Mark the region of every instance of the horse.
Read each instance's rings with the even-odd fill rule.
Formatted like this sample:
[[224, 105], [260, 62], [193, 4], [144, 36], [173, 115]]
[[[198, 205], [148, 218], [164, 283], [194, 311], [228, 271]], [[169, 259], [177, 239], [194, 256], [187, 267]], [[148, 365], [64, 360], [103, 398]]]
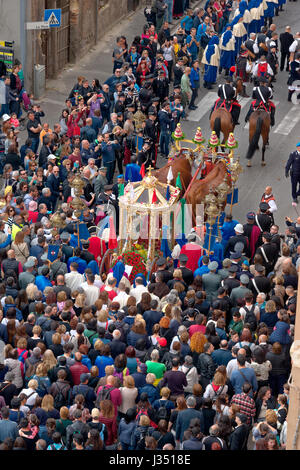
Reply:
[[269, 136], [270, 128], [270, 114], [266, 110], [259, 108], [252, 113], [249, 120], [249, 145], [246, 157], [248, 160], [247, 167], [251, 167], [251, 159], [255, 153], [256, 149], [259, 149], [258, 143], [261, 135], [263, 140], [262, 153], [262, 158], [261, 165], [264, 166], [266, 165], [264, 158], [265, 154], [266, 145], [268, 145]]
[[214, 189], [221, 184], [226, 176], [228, 186], [231, 186], [231, 180], [230, 176], [227, 172], [225, 163], [223, 161], [219, 161], [204, 179], [200, 180], [196, 180], [192, 183], [191, 187], [186, 196], [186, 200], [187, 204], [191, 205], [192, 209], [192, 213], [193, 221], [196, 222], [196, 209], [197, 205], [203, 203], [205, 197], [209, 192], [211, 188]]
[[231, 132], [233, 132], [235, 125], [233, 122], [232, 117], [229, 111], [222, 107], [221, 108], [215, 109], [212, 113], [210, 119], [210, 124], [211, 130], [215, 131], [219, 139], [222, 131], [223, 135], [223, 139], [222, 143], [224, 144], [227, 140]]
[[167, 178], [169, 171], [170, 166], [172, 169], [173, 178], [170, 182], [171, 185], [176, 186], [176, 180], [179, 172], [183, 189], [183, 193], [187, 189], [192, 179], [192, 162], [194, 158], [193, 152], [190, 152], [188, 156], [182, 152], [183, 148], [178, 155], [174, 159], [170, 160], [166, 165], [159, 169], [152, 172], [152, 173], [159, 181], [163, 183], [168, 183]]

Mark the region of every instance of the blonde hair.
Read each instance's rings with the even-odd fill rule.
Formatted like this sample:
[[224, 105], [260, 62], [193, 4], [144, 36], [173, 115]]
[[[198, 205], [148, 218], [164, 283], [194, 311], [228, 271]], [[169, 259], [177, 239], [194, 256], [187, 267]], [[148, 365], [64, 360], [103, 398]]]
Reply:
[[47, 376], [47, 368], [45, 363], [41, 363], [37, 365], [36, 372], [35, 376], [36, 375], [39, 377], [43, 377]]
[[105, 368], [105, 375], [108, 376], [112, 376], [112, 375], [114, 372], [114, 365], [107, 365]]
[[54, 409], [54, 399], [52, 395], [48, 394], [47, 394], [42, 398], [41, 408], [48, 412]]
[[78, 293], [75, 298], [75, 302], [78, 307], [83, 308], [85, 305], [86, 295], [83, 293]]
[[99, 311], [97, 315], [97, 320], [102, 323], [107, 321], [108, 317], [108, 311], [104, 309], [103, 309]]
[[62, 302], [67, 300], [67, 296], [65, 291], [61, 291], [57, 293], [57, 302]]
[[267, 409], [266, 412], [266, 422], [271, 425], [277, 423], [277, 415], [275, 411], [276, 410], [271, 409]]
[[133, 377], [129, 375], [127, 376], [125, 376], [123, 382], [124, 386], [128, 388], [134, 388], [135, 386], [135, 382]]
[[92, 419], [93, 418], [99, 418], [100, 414], [100, 410], [97, 408], [93, 408], [91, 412]]
[[220, 372], [216, 371], [213, 379], [213, 383], [216, 385], [220, 386], [224, 386], [226, 382], [226, 377]]
[[28, 388], [31, 388], [35, 390], [38, 388], [38, 384], [37, 380], [33, 379], [31, 379], [28, 383]]
[[43, 362], [46, 366], [47, 368], [47, 372], [51, 369], [57, 365], [57, 361], [52, 351], [52, 350], [47, 349], [44, 354], [43, 357]]
[[162, 388], [160, 393], [162, 397], [164, 397], [168, 398], [170, 395], [171, 391], [168, 387], [164, 387]]
[[102, 339], [97, 339], [94, 344], [94, 349], [99, 351], [103, 345], [104, 343], [100, 340]]
[[26, 288], [26, 292], [28, 299], [34, 299], [36, 294], [38, 291], [38, 289], [36, 285], [32, 283], [29, 283]]
[[140, 425], [143, 426], [150, 426], [150, 421], [149, 417], [145, 415], [141, 415], [139, 422]]
[[156, 379], [156, 378], [155, 374], [151, 373], [148, 373], [146, 377], [146, 383], [149, 384], [153, 384]]
[[42, 330], [40, 326], [39, 325], [35, 325], [32, 330], [33, 335], [34, 334], [37, 334], [39, 336], [41, 334]]
[[52, 337], [52, 342], [55, 346], [56, 343], [56, 345], [61, 344], [61, 335], [58, 333], [54, 333]]

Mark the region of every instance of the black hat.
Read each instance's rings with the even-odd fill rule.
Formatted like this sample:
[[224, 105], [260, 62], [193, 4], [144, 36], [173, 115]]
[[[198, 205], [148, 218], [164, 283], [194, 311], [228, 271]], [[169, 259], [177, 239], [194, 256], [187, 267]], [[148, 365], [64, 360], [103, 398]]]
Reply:
[[104, 187], [104, 191], [109, 191], [113, 189], [113, 185], [105, 185]]
[[227, 76], [229, 77], [226, 77], [226, 82], [228, 82], [232, 83], [233, 82], [233, 78], [231, 76]]
[[272, 235], [268, 232], [263, 232], [262, 237], [266, 239], [267, 241], [271, 241], [272, 237]]
[[255, 218], [255, 213], [253, 212], [248, 212], [246, 216], [248, 220], [254, 220]]
[[165, 71], [161, 69], [158, 71], [158, 75], [164, 75], [165, 73]]
[[157, 116], [157, 113], [153, 110], [152, 110], [148, 112], [148, 116], [152, 115], [153, 116]]
[[127, 105], [126, 109], [130, 108], [131, 107], [135, 107], [135, 103], [133, 102], [129, 102]]
[[166, 262], [166, 258], [162, 257], [158, 259], [156, 263], [156, 265], [160, 267], [161, 266], [165, 265], [167, 261]]
[[236, 273], [238, 270], [238, 266], [236, 264], [232, 264], [228, 269], [228, 272], [231, 273]]
[[259, 208], [262, 212], [266, 212], [269, 208], [270, 207], [268, 203], [264, 202], [262, 202], [259, 204]]
[[268, 81], [265, 77], [261, 76], [260, 78], [259, 76], [259, 83], [268, 83]]
[[256, 266], [255, 264], [255, 270], [258, 272], [263, 272], [265, 268], [261, 265], [257, 264]]
[[149, 80], [154, 78], [154, 74], [149, 74], [144, 77], [146, 78], [144, 79]]
[[88, 240], [82, 239], [84, 240], [80, 240], [81, 243], [83, 247], [89, 247], [90, 243], [89, 240]]
[[160, 98], [158, 97], [153, 97], [151, 100], [152, 103], [157, 102], [161, 101], [160, 100]]
[[179, 255], [179, 261], [183, 262], [187, 262], [188, 260], [188, 256], [185, 254], [183, 253]]
[[239, 259], [239, 257], [240, 259], [242, 255], [241, 252], [233, 252], [235, 253], [231, 253], [230, 258], [230, 259], [235, 260]]
[[153, 143], [152, 139], [148, 138], [144, 140], [144, 144], [152, 145], [151, 144]]

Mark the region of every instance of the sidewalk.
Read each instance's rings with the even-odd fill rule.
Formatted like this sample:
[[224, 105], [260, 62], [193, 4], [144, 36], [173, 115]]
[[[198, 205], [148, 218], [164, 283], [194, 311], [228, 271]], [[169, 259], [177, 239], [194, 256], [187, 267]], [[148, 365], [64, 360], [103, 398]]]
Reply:
[[[56, 79], [47, 81], [47, 86], [45, 96], [39, 101], [46, 115], [46, 122], [48, 121], [51, 125], [58, 120], [60, 111], [64, 105], [65, 100], [77, 80], [77, 75], [83, 75], [91, 82], [94, 78], [98, 78], [101, 84], [112, 74], [112, 53], [115, 43], [117, 35], [124, 35], [127, 39], [128, 44], [131, 44], [135, 36], [141, 35], [145, 23], [146, 23], [143, 11], [145, 7], [144, 4], [140, 9], [123, 19], [119, 24], [114, 27], [108, 35], [95, 46], [91, 49], [90, 53], [83, 58], [78, 63], [63, 70], [61, 74]], [[172, 34], [177, 30], [180, 20], [173, 22], [171, 30]], [[192, 7], [193, 9], [201, 5], [202, 0], [195, 2]]]

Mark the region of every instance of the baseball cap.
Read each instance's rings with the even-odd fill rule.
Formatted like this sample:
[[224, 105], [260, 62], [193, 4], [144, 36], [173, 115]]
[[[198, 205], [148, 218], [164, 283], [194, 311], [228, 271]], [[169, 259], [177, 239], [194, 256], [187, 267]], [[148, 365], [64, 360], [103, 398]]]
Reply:
[[257, 264], [256, 266], [255, 264], [255, 270], [258, 272], [263, 272], [264, 271], [264, 267], [261, 265]]
[[243, 284], [248, 284], [249, 282], [249, 277], [245, 274], [244, 274], [240, 276], [240, 282]]
[[2, 116], [3, 122], [9, 121], [7, 120], [10, 120], [10, 116], [8, 114], [5, 114]]
[[27, 260], [27, 262], [22, 266], [26, 269], [31, 268], [35, 266], [35, 264], [33, 260]]
[[165, 263], [166, 265], [166, 259], [163, 257], [162, 257], [158, 259], [156, 263], [157, 267], [158, 265], [159, 267], [164, 265]]
[[49, 154], [51, 155], [48, 155], [47, 159], [50, 160], [54, 160], [52, 159], [56, 160], [56, 156], [53, 154]]
[[216, 261], [211, 261], [213, 262], [209, 263], [208, 268], [210, 271], [216, 270], [218, 267], [218, 262]]

